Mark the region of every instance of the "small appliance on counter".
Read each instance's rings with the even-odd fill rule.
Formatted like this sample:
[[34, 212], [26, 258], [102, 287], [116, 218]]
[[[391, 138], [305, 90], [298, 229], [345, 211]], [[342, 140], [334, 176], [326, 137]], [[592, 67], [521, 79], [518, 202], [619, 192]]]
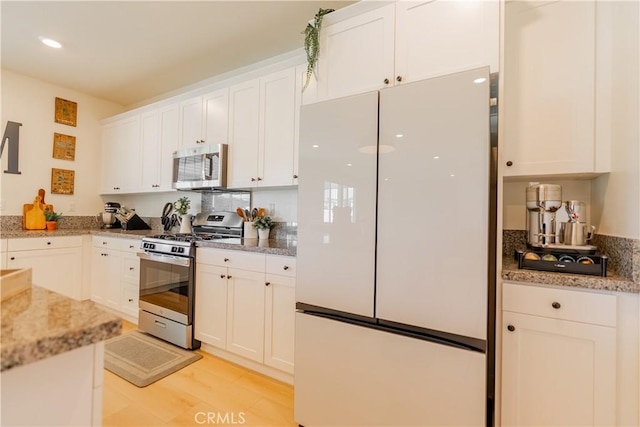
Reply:
[[136, 212], [125, 207], [119, 207], [115, 214], [116, 218], [120, 221], [122, 229], [128, 230], [148, 230], [152, 228], [135, 213]]
[[117, 212], [120, 207], [120, 204], [116, 202], [106, 202], [104, 206], [104, 212], [98, 213], [98, 220], [102, 222], [101, 228], [122, 228], [121, 224], [116, 215]]
[[[585, 203], [577, 200], [570, 200], [562, 202], [562, 191], [560, 185], [531, 183], [526, 190], [527, 221], [526, 222], [527, 250], [516, 250], [514, 256], [518, 263], [518, 268], [523, 269], [593, 275], [605, 277], [607, 272], [608, 256], [597, 253], [597, 247], [587, 244], [592, 238], [595, 231], [595, 227], [587, 225]], [[567, 219], [557, 228], [557, 218], [556, 213], [563, 207], [567, 214]]]

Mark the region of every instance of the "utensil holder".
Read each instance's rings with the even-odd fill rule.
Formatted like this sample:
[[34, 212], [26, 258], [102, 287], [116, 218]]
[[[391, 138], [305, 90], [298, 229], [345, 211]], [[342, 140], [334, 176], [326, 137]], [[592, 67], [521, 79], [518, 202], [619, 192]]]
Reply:
[[258, 237], [258, 230], [254, 227], [253, 226], [252, 222], [246, 221], [243, 223], [244, 227], [244, 235], [243, 233], [244, 238], [251, 239], [257, 239]]

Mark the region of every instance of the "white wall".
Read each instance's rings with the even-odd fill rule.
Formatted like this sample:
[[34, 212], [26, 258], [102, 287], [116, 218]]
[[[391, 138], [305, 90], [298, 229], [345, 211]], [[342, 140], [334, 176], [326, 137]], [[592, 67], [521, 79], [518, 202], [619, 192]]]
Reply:
[[601, 234], [640, 239], [640, 132], [639, 128], [640, 114], [639, 103], [640, 93], [639, 78], [640, 74], [639, 61], [640, 51], [639, 30], [640, 26], [638, 10], [640, 6], [638, 2], [616, 2], [613, 9], [616, 24], [613, 28], [614, 33], [612, 106], [613, 110], [612, 134], [611, 173], [594, 180], [593, 197], [602, 212], [595, 214], [601, 218], [599, 226]]
[[[7, 121], [22, 123], [20, 130], [19, 175], [3, 173], [7, 168], [8, 150], [6, 146], [1, 160], [2, 166], [0, 173], [0, 215], [22, 215], [23, 204], [32, 203], [40, 188], [46, 189], [46, 203], [53, 204], [56, 211], [61, 212], [66, 216], [92, 215], [103, 209], [103, 202], [98, 195], [100, 182], [100, 120], [123, 111], [123, 107], [117, 104], [89, 96], [79, 92], [40, 81], [2, 69], [1, 74], [1, 111], [0, 120], [3, 134]], [[75, 171], [75, 191], [73, 195], [51, 195], [51, 168], [71, 169]], [[73, 127], [54, 123], [55, 97], [73, 101], [78, 104], [77, 127]], [[74, 161], [68, 161], [52, 158], [54, 132], [76, 136], [76, 152]]]

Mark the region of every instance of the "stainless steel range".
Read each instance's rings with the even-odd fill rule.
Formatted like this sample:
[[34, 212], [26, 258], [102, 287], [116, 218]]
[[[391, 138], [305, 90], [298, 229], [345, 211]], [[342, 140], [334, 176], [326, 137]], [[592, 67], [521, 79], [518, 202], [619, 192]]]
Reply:
[[143, 252], [138, 253], [140, 261], [139, 329], [150, 334], [187, 349], [195, 349], [200, 347], [200, 342], [194, 339], [194, 304], [197, 287], [195, 280], [196, 242], [220, 239], [237, 239], [242, 237], [243, 229], [243, 220], [235, 212], [217, 211], [216, 212], [197, 214], [193, 224], [193, 234], [165, 234], [149, 236], [142, 239], [141, 248]]

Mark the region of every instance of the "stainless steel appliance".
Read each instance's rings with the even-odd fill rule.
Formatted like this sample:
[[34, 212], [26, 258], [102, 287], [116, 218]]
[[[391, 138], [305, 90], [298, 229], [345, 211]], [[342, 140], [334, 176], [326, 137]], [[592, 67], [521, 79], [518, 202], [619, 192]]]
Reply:
[[193, 349], [200, 347], [200, 342], [194, 338], [194, 300], [197, 290], [195, 279], [196, 242], [209, 240], [242, 237], [242, 221], [235, 212], [212, 212], [196, 216], [198, 224], [194, 226], [192, 234], [162, 234], [143, 238], [141, 243], [140, 266], [139, 329], [184, 348]]
[[[298, 206], [298, 227], [295, 344], [295, 420], [300, 425], [492, 425], [494, 387], [495, 281], [497, 117], [491, 94], [496, 92], [497, 76], [489, 75], [489, 67], [485, 67], [367, 93], [303, 106], [301, 112]], [[398, 226], [398, 209], [411, 218], [410, 226]]]
[[560, 241], [563, 245], [576, 246], [587, 246], [587, 243], [592, 239], [595, 232], [595, 226], [588, 226], [586, 219], [586, 211], [584, 202], [576, 200], [571, 200], [563, 202], [568, 216], [568, 221], [561, 223], [560, 231], [559, 235]]
[[227, 180], [227, 144], [219, 144], [217, 145], [209, 145], [186, 148], [173, 152], [173, 179], [172, 188], [182, 190], [210, 189], [225, 188]]
[[556, 213], [563, 205], [562, 198], [562, 190], [560, 185], [554, 184], [547, 184], [531, 183], [526, 189], [526, 197], [527, 219], [526, 224], [527, 240], [527, 244], [532, 247], [543, 247], [556, 244], [557, 240]]
[[120, 208], [120, 204], [116, 202], [106, 202], [104, 206], [104, 212], [98, 213], [98, 220], [102, 222], [101, 228], [121, 228], [121, 222], [117, 219], [116, 214], [119, 208]]

